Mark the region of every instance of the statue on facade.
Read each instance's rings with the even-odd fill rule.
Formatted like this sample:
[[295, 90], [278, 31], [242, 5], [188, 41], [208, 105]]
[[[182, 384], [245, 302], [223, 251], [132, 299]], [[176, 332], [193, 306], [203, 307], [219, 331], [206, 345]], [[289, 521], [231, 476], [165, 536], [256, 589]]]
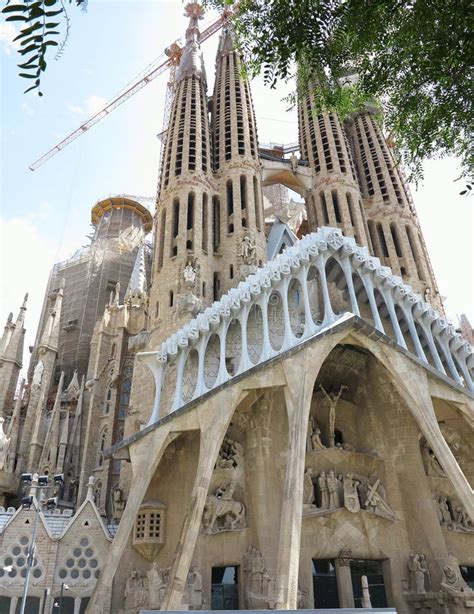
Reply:
[[41, 384], [44, 369], [44, 365], [43, 361], [39, 360], [34, 369], [32, 380], [32, 387], [36, 387], [39, 388]]
[[395, 520], [396, 516], [384, 499], [384, 493], [378, 491], [379, 487], [381, 491], [383, 487], [379, 479], [377, 479], [375, 483], [370, 487], [365, 504], [366, 509], [371, 512], [391, 520]]
[[330, 443], [330, 447], [335, 447], [335, 429], [336, 407], [339, 400], [344, 390], [348, 390], [348, 387], [344, 385], [341, 385], [337, 396], [334, 392], [328, 393], [320, 383], [319, 387], [322, 391], [324, 395], [327, 399], [329, 403], [329, 427]]
[[216, 464], [216, 468], [223, 469], [235, 469], [243, 466], [244, 450], [243, 446], [240, 443], [229, 438], [225, 438], [221, 446]]
[[450, 555], [448, 558], [447, 564], [443, 567], [443, 578], [441, 584], [441, 590], [454, 594], [463, 593], [473, 593], [472, 589], [467, 585], [460, 572], [458, 561], [454, 556]]
[[7, 435], [4, 430], [4, 425], [3, 427], [5, 421], [3, 417], [0, 417], [0, 470], [4, 469], [6, 465], [7, 459], [10, 443], [11, 438], [7, 437]]
[[325, 449], [326, 446], [321, 442], [321, 430], [318, 425], [314, 417], [312, 415], [309, 421], [308, 436], [307, 447], [307, 451], [311, 451]]
[[117, 282], [115, 286], [114, 303], [114, 305], [118, 306], [120, 302], [120, 289], [121, 287], [120, 282]]
[[202, 577], [196, 565], [192, 565], [188, 574], [186, 587], [187, 599], [187, 603], [190, 609], [201, 609], [203, 604], [203, 593], [202, 595], [203, 588], [202, 581]]
[[426, 555], [422, 554], [420, 554], [419, 559], [420, 565], [424, 573], [424, 579], [425, 591], [430, 592], [432, 588], [431, 573], [428, 566], [427, 562]]
[[438, 502], [439, 512], [439, 516], [441, 524], [451, 525], [453, 519], [451, 513], [450, 506], [449, 508], [448, 500], [446, 496], [440, 496]]
[[318, 478], [318, 487], [320, 495], [320, 509], [324, 510], [329, 509], [329, 497], [326, 476], [326, 474], [323, 470]]
[[125, 604], [126, 609], [138, 608], [147, 605], [149, 597], [148, 580], [147, 576], [143, 572], [139, 572], [134, 570], [126, 581], [125, 590], [124, 592]]
[[465, 511], [462, 506], [458, 505], [460, 506], [456, 506], [454, 514], [454, 523], [453, 527], [454, 529], [466, 532], [474, 532], [474, 525], [469, 516]]
[[426, 592], [425, 587], [425, 571], [420, 561], [420, 554], [411, 553], [409, 557], [408, 565], [409, 575], [410, 581], [409, 579], [410, 592], [418, 594], [423, 594]]
[[181, 317], [187, 316], [189, 314], [194, 317], [200, 312], [202, 305], [202, 300], [191, 292], [187, 292], [187, 293], [183, 295], [178, 297], [177, 310], [178, 316]]
[[306, 506], [314, 507], [315, 495], [314, 491], [314, 487], [312, 479], [312, 468], [307, 468], [304, 475], [303, 498], [303, 504]]
[[164, 581], [162, 572], [158, 568], [157, 562], [153, 562], [151, 567], [146, 574], [148, 587], [148, 606], [160, 608], [163, 600], [166, 588], [166, 585]]
[[328, 496], [328, 508], [332, 510], [340, 507], [339, 489], [339, 483], [337, 478], [333, 470], [328, 472], [326, 479]]
[[246, 521], [245, 507], [243, 503], [234, 500], [233, 496], [235, 488], [235, 484], [233, 480], [225, 480], [218, 488], [214, 494], [207, 497], [203, 515], [203, 524], [206, 533], [213, 533], [223, 531], [240, 529], [245, 527]]
[[113, 518], [119, 520], [121, 517], [125, 508], [126, 501], [123, 493], [122, 489], [117, 486], [113, 491], [112, 496], [112, 514]]
[[275, 605], [275, 594], [274, 581], [266, 568], [263, 557], [258, 549], [250, 546], [247, 551], [244, 557], [244, 570], [246, 575], [245, 592], [246, 608], [255, 610], [262, 609], [274, 609]]
[[289, 159], [291, 169], [294, 174], [297, 172], [298, 168], [298, 159], [294, 152], [292, 152]]
[[196, 279], [196, 269], [195, 262], [188, 261], [183, 271], [184, 284], [186, 288], [190, 289], [195, 287]]
[[426, 442], [424, 442], [421, 447], [423, 461], [426, 473], [428, 476], [441, 477], [447, 477], [444, 471], [434, 453]]
[[356, 513], [360, 511], [360, 504], [358, 490], [359, 481], [354, 479], [353, 474], [349, 473], [343, 478], [344, 505], [347, 510], [351, 512]]
[[246, 235], [242, 238], [241, 247], [241, 256], [244, 263], [248, 265], [256, 265], [257, 263], [256, 243], [250, 235]]

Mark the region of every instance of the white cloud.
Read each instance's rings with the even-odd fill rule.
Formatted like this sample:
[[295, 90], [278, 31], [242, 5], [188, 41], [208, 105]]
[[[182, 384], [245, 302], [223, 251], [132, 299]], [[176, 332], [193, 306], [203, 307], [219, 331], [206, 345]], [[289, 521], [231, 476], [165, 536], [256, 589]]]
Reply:
[[74, 103], [67, 103], [66, 108], [71, 114], [75, 115], [84, 116], [85, 119], [93, 115], [99, 111], [104, 107], [107, 102], [106, 99], [97, 95], [93, 94], [86, 99], [82, 105], [72, 104]]
[[92, 95], [87, 98], [85, 105], [88, 114], [92, 115], [96, 113], [102, 109], [106, 104], [106, 99], [96, 95]]
[[35, 115], [36, 113], [35, 109], [31, 107], [28, 103], [25, 102], [21, 104], [21, 108], [23, 112], [27, 115], [31, 117]]
[[13, 39], [19, 34], [13, 24], [9, 23], [0, 23], [0, 42], [2, 45], [4, 52], [9, 55], [17, 48], [18, 44], [17, 42], [13, 42]]
[[25, 351], [23, 363], [26, 368], [29, 359], [28, 346], [33, 344], [49, 272], [55, 256], [55, 248], [52, 242], [41, 235], [38, 229], [30, 219], [15, 218], [8, 220], [0, 218], [0, 235], [1, 239], [0, 264], [2, 272], [0, 290], [0, 326], [5, 320], [11, 310], [15, 318], [25, 293], [29, 293], [26, 318], [26, 333]]

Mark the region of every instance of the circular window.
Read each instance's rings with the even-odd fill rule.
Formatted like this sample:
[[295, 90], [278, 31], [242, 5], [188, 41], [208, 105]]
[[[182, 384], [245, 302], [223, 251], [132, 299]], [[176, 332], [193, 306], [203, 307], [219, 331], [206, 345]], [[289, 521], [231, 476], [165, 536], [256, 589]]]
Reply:
[[25, 545], [29, 543], [29, 538], [26, 536], [22, 536], [20, 539], [20, 543], [21, 545]]
[[42, 574], [42, 570], [38, 568], [37, 568], [33, 570], [33, 575], [35, 578], [39, 578]]
[[71, 577], [75, 579], [79, 577], [79, 571], [77, 569], [73, 569], [71, 572]]
[[78, 563], [79, 568], [81, 568], [81, 569], [85, 567], [87, 563], [85, 559], [80, 559]]
[[13, 559], [10, 557], [6, 557], [4, 560], [4, 566], [9, 566], [13, 564]]
[[91, 548], [87, 548], [85, 551], [85, 556], [89, 558], [92, 556], [93, 556], [93, 549]]
[[12, 548], [12, 554], [16, 556], [18, 556], [21, 552], [21, 548], [18, 546], [16, 546]]
[[82, 573], [83, 577], [86, 579], [90, 578], [91, 576], [91, 571], [89, 569], [85, 569]]
[[95, 559], [93, 559], [90, 561], [90, 565], [92, 568], [96, 568], [98, 565], [98, 561]]
[[[67, 577], [67, 571], [65, 569], [61, 569], [58, 574], [61, 579], [63, 579]], [[37, 571], [39, 570], [35, 570], [35, 572]]]
[[17, 573], [17, 571], [14, 567], [9, 573], [9, 577], [16, 577]]
[[67, 558], [66, 565], [68, 568], [72, 568], [74, 565], [74, 559], [70, 558], [68, 560]]
[[80, 540], [80, 545], [83, 547], [85, 547], [89, 545], [89, 541], [88, 538], [85, 537]]
[[74, 548], [73, 553], [74, 556], [76, 557], [80, 557], [82, 553], [82, 550], [79, 548]]
[[24, 566], [25, 563], [25, 559], [23, 557], [19, 557], [16, 562], [17, 566], [21, 567]]

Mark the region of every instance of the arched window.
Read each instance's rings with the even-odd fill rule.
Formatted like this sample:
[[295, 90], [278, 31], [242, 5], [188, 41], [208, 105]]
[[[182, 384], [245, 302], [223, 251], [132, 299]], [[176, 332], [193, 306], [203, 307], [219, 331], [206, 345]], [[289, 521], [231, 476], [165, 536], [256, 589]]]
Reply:
[[111, 383], [110, 382], [107, 386], [103, 405], [103, 414], [106, 415], [110, 413], [110, 409], [112, 404], [112, 398], [113, 392]]
[[226, 184], [226, 199], [227, 207], [228, 229], [228, 234], [234, 232], [233, 213], [234, 213], [233, 192], [233, 185], [232, 180], [229, 179]]
[[122, 372], [120, 392], [119, 407], [118, 418], [126, 418], [130, 401], [130, 397], [133, 373], [133, 365], [134, 367], [133, 359], [129, 358], [124, 361]]
[[104, 456], [103, 454], [106, 446], [106, 442], [108, 434], [108, 427], [104, 427], [100, 435], [99, 440], [98, 451], [97, 462], [97, 466], [102, 466], [104, 461]]

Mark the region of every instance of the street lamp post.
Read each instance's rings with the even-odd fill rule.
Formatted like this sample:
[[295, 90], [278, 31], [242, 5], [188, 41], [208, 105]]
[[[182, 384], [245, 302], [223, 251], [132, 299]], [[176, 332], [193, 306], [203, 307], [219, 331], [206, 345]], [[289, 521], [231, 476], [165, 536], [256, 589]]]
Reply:
[[30, 509], [32, 504], [35, 503], [35, 517], [30, 545], [28, 549], [25, 582], [21, 604], [20, 614], [25, 614], [26, 605], [31, 572], [35, 561], [36, 541], [38, 520], [42, 505], [49, 509], [56, 507], [57, 503], [57, 497], [50, 498], [45, 501], [38, 501], [36, 494], [38, 488], [46, 489], [55, 488], [64, 481], [63, 474], [54, 475], [54, 484], [48, 485], [48, 476], [40, 476], [37, 474], [32, 475], [28, 473], [21, 475], [21, 480], [23, 484], [31, 484], [31, 488], [32, 494], [22, 499], [22, 507], [25, 509]]

